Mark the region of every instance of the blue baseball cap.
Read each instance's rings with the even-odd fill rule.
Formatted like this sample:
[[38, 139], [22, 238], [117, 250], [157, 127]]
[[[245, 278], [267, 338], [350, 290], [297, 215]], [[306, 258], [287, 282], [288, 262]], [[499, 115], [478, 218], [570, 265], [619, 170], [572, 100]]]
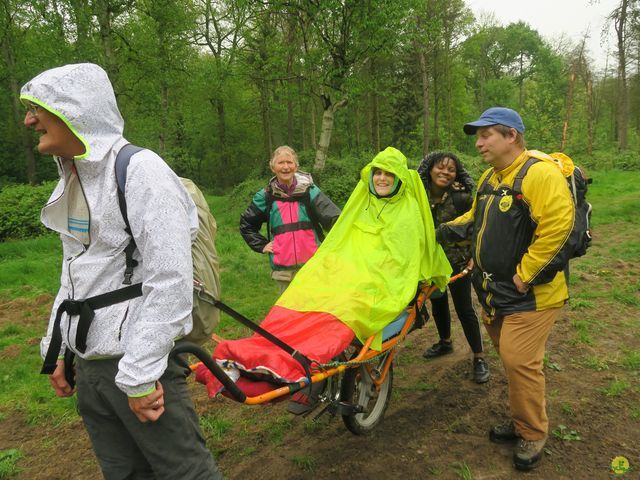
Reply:
[[521, 117], [517, 112], [511, 109], [502, 107], [493, 107], [486, 110], [481, 114], [480, 118], [476, 121], [465, 124], [463, 127], [464, 132], [468, 135], [474, 135], [479, 127], [491, 126], [500, 124], [515, 129], [521, 134], [525, 132], [525, 127]]

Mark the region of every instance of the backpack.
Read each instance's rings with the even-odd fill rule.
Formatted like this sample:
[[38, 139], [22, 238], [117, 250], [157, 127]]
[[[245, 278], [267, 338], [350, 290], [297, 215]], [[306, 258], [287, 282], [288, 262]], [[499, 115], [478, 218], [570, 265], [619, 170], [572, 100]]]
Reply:
[[552, 161], [561, 170], [567, 181], [568, 187], [575, 205], [575, 222], [569, 238], [573, 248], [567, 260], [585, 255], [592, 241], [590, 225], [592, 210], [592, 206], [586, 199], [588, 184], [592, 183], [592, 179], [588, 179], [580, 168], [575, 165], [569, 156], [559, 152], [555, 152], [548, 155], [542, 152], [532, 150], [528, 152], [531, 156], [520, 169], [514, 180], [512, 191], [522, 193], [522, 181], [530, 166], [539, 161]]
[[[215, 244], [217, 225], [204, 196], [198, 187], [190, 179], [180, 178], [181, 182], [190, 195], [197, 209], [199, 225], [196, 237], [192, 244], [193, 278], [194, 285], [192, 317], [193, 321], [193, 329], [184, 339], [201, 345], [210, 337], [219, 321], [219, 311], [215, 304], [220, 295], [219, 262]], [[144, 149], [127, 143], [118, 153], [115, 162], [115, 171], [118, 190], [118, 202], [126, 227], [125, 231], [131, 236], [131, 231], [128, 219], [125, 192], [127, 169], [132, 155]], [[126, 261], [126, 266], [123, 284], [131, 285], [131, 278], [137, 262], [133, 258], [133, 253], [136, 248], [135, 241], [132, 236], [130, 241], [125, 249]]]
[[[310, 188], [308, 188], [302, 196], [286, 198], [278, 198], [277, 201], [292, 202], [301, 202], [305, 207], [308, 216], [311, 222], [314, 231], [320, 243], [324, 241], [325, 236], [322, 228], [314, 210], [311, 206]], [[270, 222], [270, 213], [275, 199], [269, 188], [265, 188], [265, 201], [266, 199], [265, 215], [267, 219], [267, 233], [269, 241], [271, 241], [272, 237]]]

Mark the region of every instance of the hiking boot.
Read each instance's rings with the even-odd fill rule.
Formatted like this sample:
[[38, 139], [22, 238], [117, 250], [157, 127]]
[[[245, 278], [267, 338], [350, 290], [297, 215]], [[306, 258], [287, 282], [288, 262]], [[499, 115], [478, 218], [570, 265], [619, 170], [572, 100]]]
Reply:
[[309, 388], [306, 388], [293, 394], [288, 404], [288, 411], [293, 414], [300, 415], [310, 412], [318, 406], [319, 402], [319, 396], [323, 391], [327, 382], [325, 380], [312, 384], [310, 394], [307, 394]]
[[433, 358], [447, 354], [452, 353], [453, 349], [452, 342], [450, 341], [441, 340], [430, 347], [423, 353], [423, 357], [428, 359]]
[[544, 448], [546, 441], [546, 437], [540, 440], [530, 440], [520, 439], [514, 451], [513, 458], [514, 467], [519, 470], [530, 470], [537, 467], [543, 458]]
[[496, 443], [502, 444], [515, 442], [521, 438], [516, 431], [512, 420], [504, 423], [490, 427], [489, 436], [491, 442]]
[[473, 363], [473, 380], [479, 384], [486, 383], [489, 379], [491, 375], [487, 362], [482, 358], [474, 358]]

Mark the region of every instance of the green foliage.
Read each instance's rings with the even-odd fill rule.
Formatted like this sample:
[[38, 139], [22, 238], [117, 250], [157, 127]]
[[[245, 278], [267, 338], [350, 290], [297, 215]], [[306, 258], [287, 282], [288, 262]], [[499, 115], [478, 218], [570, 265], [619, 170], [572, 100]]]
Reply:
[[565, 441], [578, 441], [582, 440], [582, 439], [578, 432], [575, 430], [570, 429], [564, 425], [559, 424], [557, 428], [552, 431], [553, 435], [560, 440]]
[[6, 186], [0, 190], [0, 240], [31, 238], [41, 235], [47, 231], [40, 221], [40, 211], [47, 201], [55, 185], [52, 181], [38, 186], [20, 185]]
[[[351, 194], [360, 178], [360, 170], [373, 159], [376, 153], [370, 153], [364, 152], [358, 155], [348, 155], [338, 158], [329, 157], [324, 169], [318, 177], [318, 183], [323, 191], [338, 207], [342, 208]], [[316, 175], [314, 172], [314, 180]]]

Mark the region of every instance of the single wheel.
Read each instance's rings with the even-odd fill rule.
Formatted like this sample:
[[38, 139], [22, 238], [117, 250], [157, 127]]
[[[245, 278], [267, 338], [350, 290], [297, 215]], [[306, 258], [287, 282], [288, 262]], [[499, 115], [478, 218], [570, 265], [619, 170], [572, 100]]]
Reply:
[[361, 407], [363, 412], [343, 415], [343, 420], [347, 428], [356, 435], [365, 435], [371, 432], [382, 420], [388, 405], [392, 390], [393, 378], [393, 365], [391, 365], [384, 381], [377, 390], [371, 376], [365, 364], [358, 367], [346, 370], [343, 378], [341, 390], [341, 401]]

